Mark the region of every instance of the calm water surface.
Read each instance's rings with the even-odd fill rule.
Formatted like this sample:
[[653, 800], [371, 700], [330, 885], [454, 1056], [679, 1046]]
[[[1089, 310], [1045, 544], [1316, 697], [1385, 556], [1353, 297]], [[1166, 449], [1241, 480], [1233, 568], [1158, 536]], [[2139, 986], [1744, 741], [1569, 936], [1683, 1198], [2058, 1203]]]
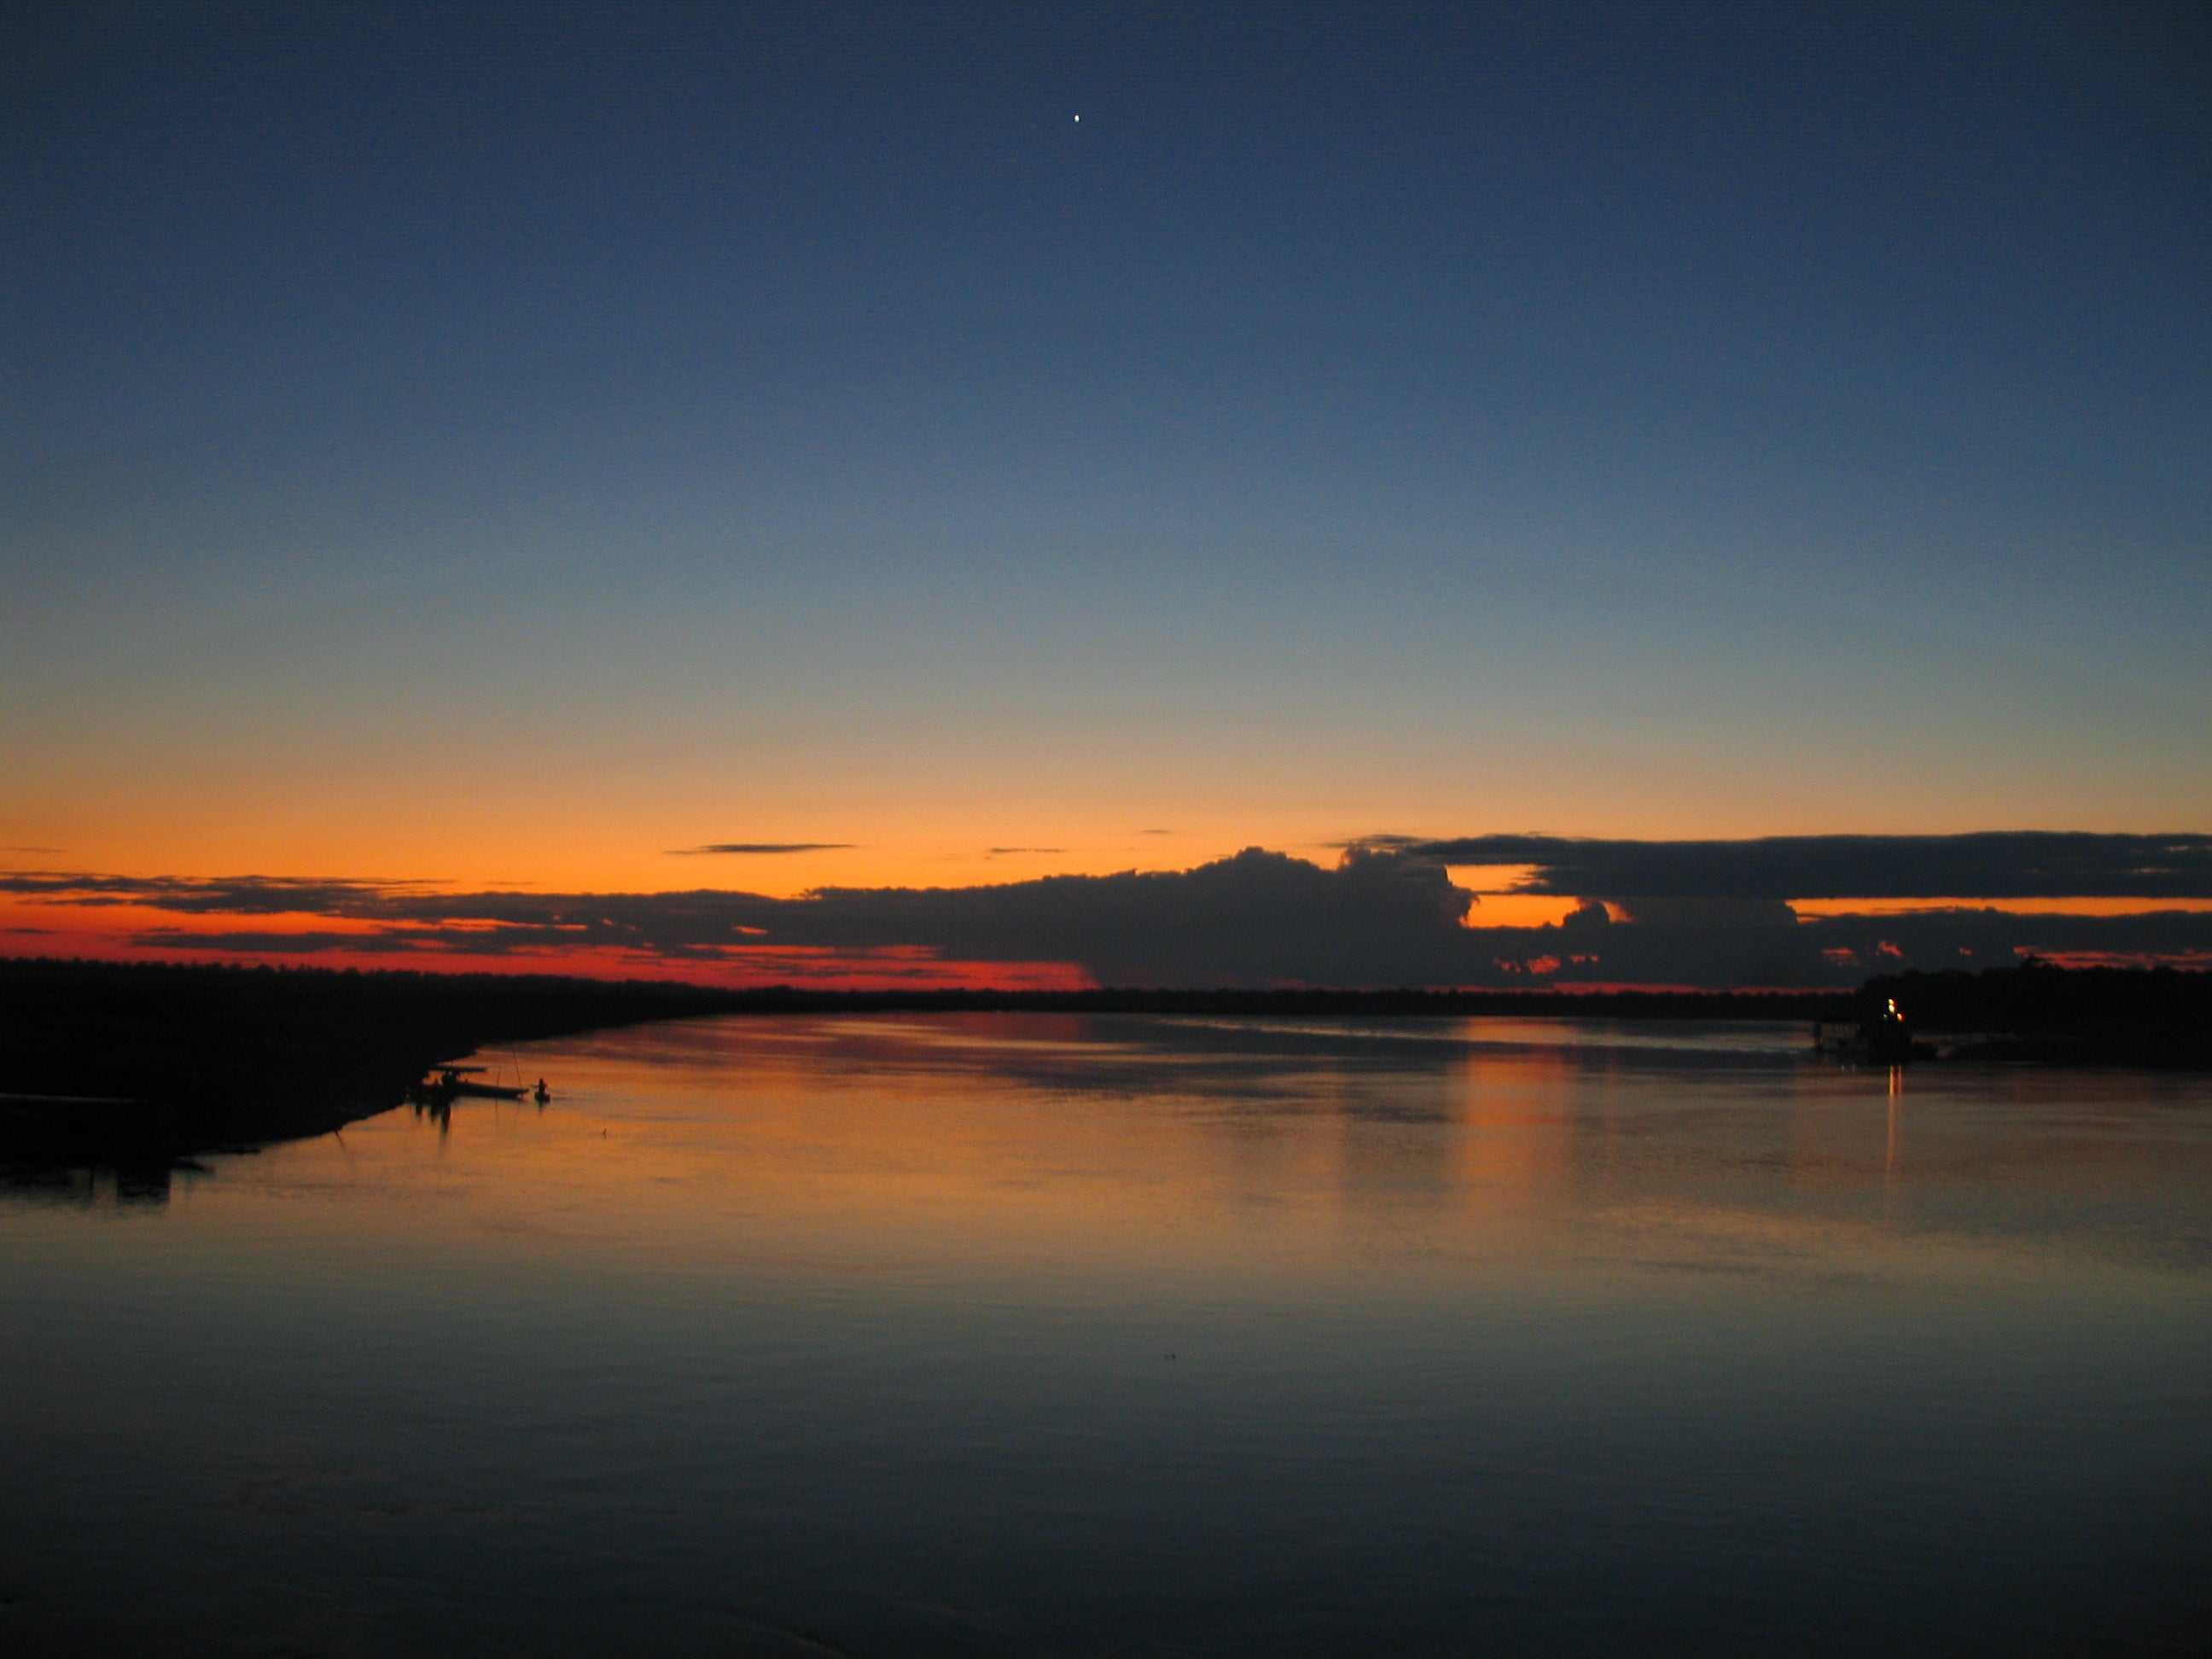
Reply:
[[15, 1176], [0, 1192], [0, 1651], [599, 1652], [1850, 1651], [1881, 1646], [2014, 1652], [2192, 1646], [2212, 1606], [2212, 1085], [2197, 1077], [1922, 1067], [1898, 1079], [1803, 1060], [1796, 1028], [1498, 1020], [1283, 1023], [1034, 1016], [704, 1021], [645, 1028], [485, 1056], [558, 1091], [550, 1109], [462, 1102], [446, 1123], [403, 1109], [329, 1137], [161, 1178]]

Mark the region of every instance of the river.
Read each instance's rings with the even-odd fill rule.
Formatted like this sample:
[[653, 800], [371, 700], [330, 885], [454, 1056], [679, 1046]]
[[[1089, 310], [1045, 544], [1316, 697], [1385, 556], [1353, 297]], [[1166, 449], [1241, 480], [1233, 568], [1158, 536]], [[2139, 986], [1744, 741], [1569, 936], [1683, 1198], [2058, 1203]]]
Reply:
[[1959, 1066], [1848, 1071], [1804, 1055], [1797, 1026], [1502, 1019], [1269, 1021], [981, 1016], [688, 1020], [481, 1055], [514, 1080], [549, 1079], [551, 1106], [463, 1101], [447, 1116], [402, 1108], [331, 1136], [170, 1172], [14, 1171], [0, 1188], [0, 1650], [44, 1651], [908, 1653], [1533, 1652], [2184, 1650], [2212, 1613], [2212, 1081], [2200, 1075]]

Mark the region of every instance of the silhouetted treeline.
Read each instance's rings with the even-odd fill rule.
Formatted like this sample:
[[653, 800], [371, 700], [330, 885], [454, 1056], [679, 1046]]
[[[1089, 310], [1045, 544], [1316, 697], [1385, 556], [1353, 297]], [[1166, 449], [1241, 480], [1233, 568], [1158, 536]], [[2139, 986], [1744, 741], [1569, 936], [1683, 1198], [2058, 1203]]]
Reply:
[[1913, 1027], [1920, 1030], [1978, 1034], [1988, 1040], [1963, 1052], [1978, 1055], [2075, 1062], [2201, 1066], [2212, 1064], [2212, 973], [2158, 969], [2063, 969], [2032, 957], [2016, 967], [1968, 972], [1910, 972], [1875, 978], [1862, 988], [1856, 1000], [1861, 1016], [1870, 1015], [1893, 996]]

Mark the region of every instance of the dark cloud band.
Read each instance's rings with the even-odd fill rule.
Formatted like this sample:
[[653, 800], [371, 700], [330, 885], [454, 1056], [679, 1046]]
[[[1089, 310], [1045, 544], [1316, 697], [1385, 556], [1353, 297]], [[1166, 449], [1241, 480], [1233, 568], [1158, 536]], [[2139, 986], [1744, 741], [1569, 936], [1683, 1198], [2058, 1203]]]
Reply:
[[[1600, 983], [1783, 987], [1850, 985], [1881, 969], [1995, 966], [2026, 953], [2212, 964], [2212, 913], [2168, 909], [2108, 916], [2021, 913], [1988, 907], [1801, 918], [1784, 899], [1753, 890], [1765, 879], [1799, 881], [1812, 847], [1832, 849], [1842, 837], [1753, 843], [1583, 843], [1520, 836], [1423, 845], [1425, 855], [1352, 848], [1332, 869], [1257, 848], [1185, 871], [1064, 876], [962, 888], [824, 888], [790, 898], [715, 889], [644, 894], [436, 890], [419, 884], [246, 877], [224, 879], [0, 872], [0, 892], [52, 906], [126, 907], [205, 917], [313, 913], [329, 925], [304, 933], [251, 925], [221, 932], [163, 927], [134, 935], [148, 949], [262, 954], [508, 955], [544, 966], [567, 951], [615, 951], [641, 962], [717, 965], [745, 976], [836, 978], [839, 964], [969, 963], [1076, 964], [1097, 983], [1127, 986], [1463, 986]], [[1594, 872], [1621, 885], [1596, 889], [1625, 906], [1586, 902], [1563, 921], [1535, 927], [1468, 927], [1474, 895], [1449, 880], [1439, 848], [1469, 863], [1537, 863], [1536, 891], [1566, 891]], [[2098, 843], [2102, 860], [2076, 860], [2085, 884], [2130, 842], [2154, 842], [2169, 861], [2209, 838], [2013, 836], [1883, 839], [1884, 857], [1913, 847], [1992, 840], [2008, 846]], [[1705, 848], [1787, 848], [1754, 881], [1692, 881]], [[1674, 859], [1674, 890], [1638, 891], [1639, 859], [1655, 847]], [[1939, 895], [1977, 884], [1941, 859], [1924, 890]], [[1895, 880], [1873, 896], [1914, 896]], [[1571, 860], [1593, 847], [1615, 856]]]
[[434, 884], [419, 881], [248, 876], [213, 878], [132, 877], [70, 872], [0, 872], [0, 893], [80, 908], [134, 906], [154, 908], [177, 913], [219, 915], [342, 914], [380, 902], [434, 892]]
[[708, 844], [691, 848], [667, 849], [670, 856], [750, 855], [783, 855], [835, 850], [851, 850], [854, 843], [807, 842], [733, 842]]
[[2002, 899], [2118, 897], [2146, 900], [2212, 897], [2212, 836], [2197, 833], [2147, 835], [2005, 831], [1948, 836], [1823, 836], [1731, 841], [1584, 840], [1537, 835], [1487, 835], [1401, 845], [1406, 852], [1454, 866], [1528, 866], [1534, 873], [1511, 890], [1577, 898]]

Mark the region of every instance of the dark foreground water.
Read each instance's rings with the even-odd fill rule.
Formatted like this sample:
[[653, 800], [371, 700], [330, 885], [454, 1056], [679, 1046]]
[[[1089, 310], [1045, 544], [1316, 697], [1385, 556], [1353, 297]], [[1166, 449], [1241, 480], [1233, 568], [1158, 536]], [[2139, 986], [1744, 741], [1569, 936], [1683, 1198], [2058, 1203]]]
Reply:
[[2212, 1613], [2212, 1084], [2203, 1078], [1924, 1067], [1898, 1079], [1801, 1059], [1796, 1029], [1491, 1021], [1320, 1024], [972, 1017], [702, 1021], [521, 1048], [513, 1065], [559, 1091], [550, 1109], [461, 1103], [447, 1124], [402, 1109], [328, 1138], [169, 1176], [15, 1176], [0, 1193], [0, 1651], [909, 1652], [2196, 1650]]

